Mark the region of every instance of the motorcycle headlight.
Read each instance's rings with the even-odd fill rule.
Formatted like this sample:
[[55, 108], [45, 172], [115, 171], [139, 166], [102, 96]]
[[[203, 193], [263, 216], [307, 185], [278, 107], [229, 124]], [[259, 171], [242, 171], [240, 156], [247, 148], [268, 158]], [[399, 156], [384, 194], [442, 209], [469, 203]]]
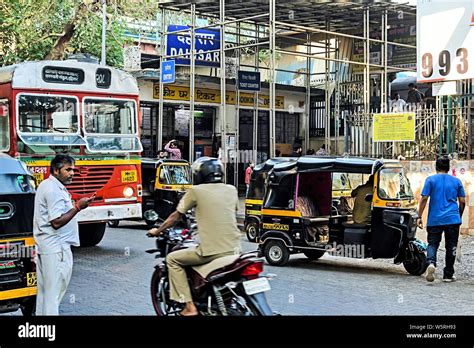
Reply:
[[123, 194], [125, 198], [129, 198], [133, 196], [134, 193], [133, 188], [127, 186], [127, 187], [124, 188], [123, 193]]

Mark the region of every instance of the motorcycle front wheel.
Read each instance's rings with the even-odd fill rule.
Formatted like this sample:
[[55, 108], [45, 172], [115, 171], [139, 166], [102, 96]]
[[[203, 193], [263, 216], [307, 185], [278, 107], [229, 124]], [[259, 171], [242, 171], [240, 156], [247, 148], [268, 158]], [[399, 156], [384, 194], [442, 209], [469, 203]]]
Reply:
[[174, 315], [178, 313], [182, 310], [183, 305], [171, 300], [169, 296], [170, 292], [169, 282], [167, 277], [163, 277], [162, 271], [156, 268], [152, 276], [150, 289], [151, 291], [152, 303], [155, 311], [158, 316], [165, 316]]

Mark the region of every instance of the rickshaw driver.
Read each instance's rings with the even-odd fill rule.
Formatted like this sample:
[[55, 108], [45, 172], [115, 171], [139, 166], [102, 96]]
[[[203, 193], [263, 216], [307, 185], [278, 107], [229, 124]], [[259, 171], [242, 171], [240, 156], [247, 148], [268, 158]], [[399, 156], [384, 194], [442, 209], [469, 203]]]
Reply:
[[371, 202], [366, 202], [366, 195], [373, 195], [374, 177], [373, 173], [369, 178], [365, 184], [359, 186], [352, 191], [351, 197], [355, 197], [353, 212], [353, 219], [354, 223], [359, 224], [371, 224]]
[[152, 237], [157, 237], [165, 230], [180, 220], [189, 209], [196, 207], [196, 218], [198, 225], [199, 246], [170, 252], [167, 257], [167, 262], [169, 273], [171, 299], [186, 305], [179, 315], [184, 316], [198, 315], [198, 311], [193, 302], [186, 274], [185, 267], [205, 264], [223, 256], [241, 253], [240, 238], [240, 232], [237, 225], [236, 215], [239, 203], [237, 189], [233, 186], [222, 183], [224, 172], [222, 163], [217, 158], [201, 157], [194, 162], [192, 166], [194, 177], [194, 185], [182, 198], [175, 212], [173, 212], [159, 228], [153, 228], [148, 231], [147, 236]]

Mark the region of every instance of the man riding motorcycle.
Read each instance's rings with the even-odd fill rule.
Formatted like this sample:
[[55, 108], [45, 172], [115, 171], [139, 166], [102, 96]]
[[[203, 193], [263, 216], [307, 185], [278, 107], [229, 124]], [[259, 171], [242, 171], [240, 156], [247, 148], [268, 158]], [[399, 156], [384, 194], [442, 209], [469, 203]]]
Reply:
[[185, 303], [185, 307], [179, 315], [186, 316], [198, 315], [198, 311], [192, 300], [191, 293], [188, 283], [185, 267], [204, 264], [223, 256], [241, 253], [240, 236], [241, 234], [237, 226], [236, 215], [238, 208], [238, 195], [237, 190], [234, 186], [223, 184], [224, 169], [222, 164], [217, 158], [201, 157], [193, 163], [191, 167], [193, 174], [193, 185], [182, 198], [176, 210], [164, 222], [160, 227], [150, 229], [147, 234], [150, 237], [157, 237], [165, 230], [181, 220], [184, 214], [190, 209], [194, 207], [198, 226], [198, 236], [201, 244], [195, 247], [175, 251], [167, 255], [167, 262], [169, 273], [171, 299], [178, 302]]

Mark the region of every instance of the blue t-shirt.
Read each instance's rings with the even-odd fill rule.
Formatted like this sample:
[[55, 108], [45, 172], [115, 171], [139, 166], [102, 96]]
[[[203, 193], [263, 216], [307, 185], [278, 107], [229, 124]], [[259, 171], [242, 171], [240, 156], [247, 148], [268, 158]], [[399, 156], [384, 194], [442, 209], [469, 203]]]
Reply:
[[461, 224], [461, 218], [459, 212], [458, 202], [457, 197], [465, 197], [465, 192], [462, 183], [459, 179], [448, 174], [437, 174], [428, 177], [424, 185], [421, 195], [430, 197], [428, 219], [427, 226], [435, 226], [457, 224]]

